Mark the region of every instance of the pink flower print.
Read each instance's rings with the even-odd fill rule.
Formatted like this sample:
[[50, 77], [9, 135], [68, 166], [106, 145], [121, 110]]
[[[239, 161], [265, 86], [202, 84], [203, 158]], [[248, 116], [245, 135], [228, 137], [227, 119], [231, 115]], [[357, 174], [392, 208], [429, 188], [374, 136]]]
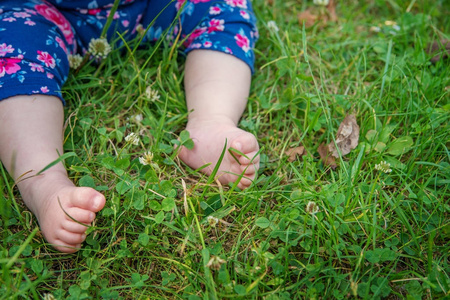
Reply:
[[8, 22], [12, 22], [16, 21], [16, 19], [12, 17], [7, 17], [9, 18], [4, 18], [3, 21]]
[[196, 28], [190, 36], [193, 40], [194, 39], [200, 36], [204, 33], [206, 32], [206, 28], [202, 27], [198, 28]]
[[208, 33], [210, 33], [216, 31], [223, 31], [224, 29], [224, 20], [213, 19], [209, 22]]
[[179, 26], [174, 26], [173, 32], [174, 36], [178, 35], [179, 30], [180, 30]]
[[49, 67], [53, 69], [56, 65], [55, 59], [47, 52], [37, 51], [38, 54], [37, 59], [45, 64], [46, 67]]
[[245, 35], [241, 34], [236, 34], [235, 37], [236, 42], [239, 47], [242, 48], [244, 52], [248, 52], [250, 49], [250, 42], [248, 38]]
[[233, 54], [232, 49], [228, 47], [225, 48], [225, 53], [232, 54]]
[[47, 74], [47, 78], [52, 79], [54, 78], [54, 75], [51, 73], [47, 73], [46, 76]]
[[140, 24], [140, 21], [142, 17], [142, 14], [139, 14], [136, 19], [135, 25], [136, 24], [132, 31], [132, 33], [133, 35], [136, 31], [139, 25], [142, 26], [142, 24]]
[[209, 2], [212, 0], [191, 0], [194, 4], [203, 3]]
[[42, 65], [35, 63], [29, 63], [29, 66], [33, 72], [44, 72], [44, 69]]
[[4, 44], [0, 44], [0, 57], [4, 57], [6, 54], [11, 53], [14, 51], [14, 48], [12, 48], [12, 45], [6, 45], [6, 43], [2, 43]]
[[246, 10], [247, 6], [247, 1], [245, 0], [226, 0], [226, 3], [231, 6], [234, 7], [245, 8]]
[[191, 33], [186, 42], [187, 47], [188, 46], [197, 38], [207, 31], [208, 30], [204, 27], [199, 27], [201, 28], [197, 28]]
[[210, 6], [209, 14], [212, 15], [216, 15], [220, 14], [222, 10], [218, 7], [216, 6], [212, 6], [211, 8]]
[[198, 49], [202, 47], [202, 44], [200, 43], [193, 43], [188, 47], [191, 49]]
[[124, 20], [123, 19], [122, 24], [124, 27], [128, 27], [130, 22], [128, 20]]
[[[120, 18], [120, 16], [118, 12], [115, 12], [113, 18], [115, 20]], [[111, 12], [110, 10], [106, 12], [108, 13], [106, 15], [108, 18]]]
[[210, 48], [212, 46], [212, 42], [208, 41], [205, 41], [203, 45], [205, 48]]
[[258, 30], [254, 30], [256, 31], [251, 31], [251, 37], [254, 38], [258, 39], [259, 38], [259, 34]]
[[96, 15], [100, 13], [101, 11], [101, 9], [88, 9], [87, 12], [87, 14], [92, 15]]
[[246, 11], [242, 10], [241, 9], [240, 14], [244, 19], [249, 20], [250, 18], [250, 16]]
[[25, 12], [15, 12], [13, 13], [14, 17], [19, 18], [24, 18], [31, 17], [31, 15]]
[[30, 20], [27, 20], [23, 23], [30, 26], [32, 26], [36, 25], [36, 23]]
[[44, 86], [40, 88], [41, 92], [46, 93], [50, 92], [49, 91], [48, 87], [46, 86]]
[[183, 5], [186, 1], [187, 0], [177, 0], [177, 2], [175, 6], [176, 8], [176, 10], [180, 10]]
[[33, 10], [26, 8], [25, 7], [25, 11], [30, 14], [32, 15], [36, 15], [37, 13]]
[[67, 53], [68, 53], [66, 46], [64, 42], [60, 37], [56, 37], [55, 39], [59, 46]]
[[0, 77], [2, 77], [6, 74], [10, 75], [15, 73], [21, 69], [19, 65], [18, 64], [23, 60], [16, 58], [0, 58]]
[[69, 44], [73, 44], [74, 42], [74, 35], [70, 24], [67, 20], [56, 8], [49, 6], [45, 4], [41, 4], [35, 6], [36, 11], [45, 18], [55, 24], [62, 32], [66, 40]]

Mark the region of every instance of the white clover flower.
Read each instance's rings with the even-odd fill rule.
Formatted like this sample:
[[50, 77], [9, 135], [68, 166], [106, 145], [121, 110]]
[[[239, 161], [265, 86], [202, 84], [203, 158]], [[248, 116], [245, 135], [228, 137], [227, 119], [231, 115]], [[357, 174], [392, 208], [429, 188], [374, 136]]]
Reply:
[[371, 26], [370, 29], [371, 32], [375, 32], [377, 33], [381, 32], [381, 28], [377, 26]]
[[275, 21], [271, 20], [272, 21], [268, 21], [267, 24], [268, 29], [273, 32], [278, 32], [279, 30], [279, 29]]
[[207, 263], [206, 267], [210, 268], [214, 270], [218, 270], [220, 269], [222, 264], [226, 263], [226, 261], [217, 256], [212, 256], [208, 263]]
[[323, 6], [327, 6], [329, 4], [329, 0], [313, 0], [313, 3], [316, 5]]
[[111, 51], [111, 47], [108, 42], [105, 38], [98, 38], [96, 39], [92, 38], [89, 44], [89, 48], [88, 52], [92, 54], [94, 57], [99, 58], [106, 58], [107, 56]]
[[133, 132], [129, 134], [125, 137], [125, 140], [126, 142], [134, 145], [138, 145], [140, 140], [139, 135]]
[[208, 222], [211, 227], [215, 227], [217, 224], [219, 220], [218, 219], [218, 218], [212, 216], [208, 216], [207, 219]]
[[144, 154], [142, 157], [139, 157], [139, 162], [143, 165], [150, 165], [152, 162], [154, 155], [152, 152], [149, 151], [145, 153]]
[[143, 115], [141, 114], [136, 114], [138, 115], [134, 115], [129, 118], [129, 119], [138, 123], [143, 121]]
[[157, 90], [152, 89], [151, 85], [146, 88], [145, 95], [149, 100], [150, 100], [154, 102], [160, 99], [160, 96]]
[[77, 54], [73, 55], [68, 55], [69, 64], [70, 68], [75, 69], [77, 69], [81, 64], [83, 60], [83, 57], [81, 55]]
[[375, 165], [375, 169], [379, 171], [381, 171], [385, 173], [389, 173], [393, 171], [392, 170], [390, 167], [390, 164], [385, 161], [381, 161], [380, 163]]
[[306, 206], [306, 212], [312, 215], [313, 215], [319, 212], [319, 207], [315, 202], [311, 201], [309, 201]]
[[51, 293], [47, 293], [43, 295], [43, 299], [46, 300], [56, 300], [56, 299]]

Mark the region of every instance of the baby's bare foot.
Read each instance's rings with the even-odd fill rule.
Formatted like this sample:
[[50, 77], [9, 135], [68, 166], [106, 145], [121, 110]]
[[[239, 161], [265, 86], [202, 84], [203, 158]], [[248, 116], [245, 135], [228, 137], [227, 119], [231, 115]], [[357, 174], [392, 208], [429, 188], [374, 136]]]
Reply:
[[[209, 163], [211, 164], [202, 170], [202, 172], [210, 175], [217, 164], [226, 142], [228, 148], [221, 163], [217, 175], [220, 182], [225, 184], [238, 181], [241, 175], [243, 175], [237, 186], [241, 189], [249, 187], [256, 175], [259, 165], [260, 158], [258, 154], [259, 146], [257, 141], [254, 135], [238, 128], [232, 121], [225, 120], [221, 121], [215, 120], [198, 120], [194, 121], [189, 121], [186, 128], [194, 142], [194, 147], [191, 151], [184, 147], [181, 150], [179, 154], [180, 159], [193, 169], [197, 169]], [[228, 150], [229, 148], [233, 148], [245, 155], [233, 152], [233, 156]]]
[[87, 227], [76, 222], [66, 215], [66, 213], [79, 222], [88, 225], [95, 219], [95, 213], [101, 210], [105, 203], [105, 199], [103, 195], [93, 189], [85, 187], [75, 187], [73, 183], [68, 179], [64, 171], [53, 171], [49, 170], [43, 174], [32, 178], [27, 179], [18, 184], [25, 203], [37, 218], [42, 232], [47, 241], [56, 249], [62, 252], [71, 253], [76, 252], [81, 247], [81, 243], [85, 240]]

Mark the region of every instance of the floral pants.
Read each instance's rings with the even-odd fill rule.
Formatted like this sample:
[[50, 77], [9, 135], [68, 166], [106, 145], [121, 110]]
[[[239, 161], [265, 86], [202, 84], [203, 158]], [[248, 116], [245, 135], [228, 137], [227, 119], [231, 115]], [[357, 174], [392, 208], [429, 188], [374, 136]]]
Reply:
[[[0, 5], [0, 100], [19, 95], [45, 94], [59, 97], [64, 102], [61, 93], [61, 88], [69, 74], [69, 55], [86, 53], [91, 39], [100, 37], [113, 5], [114, 0], [1, 0]], [[137, 36], [139, 27], [146, 29], [150, 26], [143, 40], [149, 42], [164, 38], [175, 40], [176, 35], [186, 42], [183, 46], [186, 53], [195, 49], [209, 49], [233, 55], [247, 63], [253, 72], [254, 56], [253, 48], [257, 37], [256, 20], [249, 1], [245, 0], [121, 0], [107, 33], [108, 41], [118, 40], [118, 34], [129, 40]]]

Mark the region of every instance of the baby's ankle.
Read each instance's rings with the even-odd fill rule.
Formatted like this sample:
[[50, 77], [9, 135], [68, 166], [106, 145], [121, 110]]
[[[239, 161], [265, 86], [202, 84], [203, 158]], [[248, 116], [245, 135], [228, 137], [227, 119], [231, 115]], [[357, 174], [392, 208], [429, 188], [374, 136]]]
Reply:
[[205, 116], [201, 116], [189, 117], [188, 122], [186, 126], [187, 128], [192, 127], [213, 125], [226, 125], [236, 127], [237, 125], [233, 120], [233, 119], [225, 115], [203, 115]]
[[34, 210], [35, 200], [36, 198], [40, 198], [46, 195], [52, 194], [52, 192], [57, 190], [60, 188], [68, 186], [73, 186], [73, 184], [68, 177], [66, 171], [62, 170], [55, 169], [53, 170], [48, 170], [40, 174], [32, 173], [23, 175], [23, 176], [17, 179], [17, 185], [24, 201], [31, 210]]
[[51, 182], [55, 185], [59, 185], [57, 184], [72, 182], [68, 178], [67, 172], [63, 169], [51, 169], [46, 171], [39, 174], [37, 172], [31, 171], [27, 173], [21, 174], [16, 180], [17, 185], [20, 191], [25, 190], [32, 189], [30, 188], [41, 186], [39, 185], [46, 184]]

